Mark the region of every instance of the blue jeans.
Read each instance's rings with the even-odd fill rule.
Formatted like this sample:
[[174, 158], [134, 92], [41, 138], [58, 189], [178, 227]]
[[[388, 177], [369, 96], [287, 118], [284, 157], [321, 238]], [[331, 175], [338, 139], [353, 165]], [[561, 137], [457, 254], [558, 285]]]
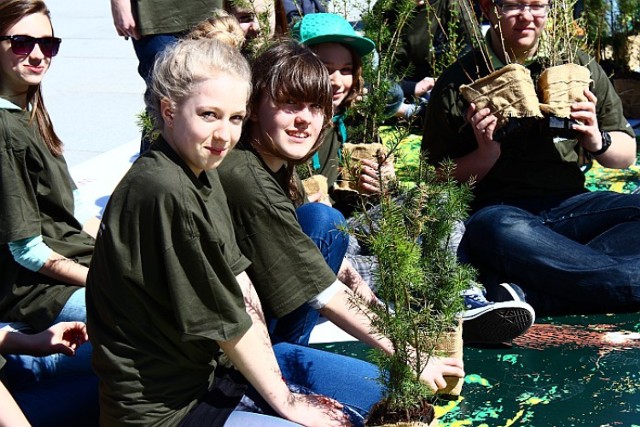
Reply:
[[[284, 378], [288, 385], [294, 389], [330, 397], [335, 399], [345, 405], [345, 411], [349, 416], [353, 425], [357, 427], [362, 425], [372, 406], [382, 398], [382, 388], [378, 381], [380, 372], [374, 365], [358, 359], [297, 345], [285, 343], [280, 343], [273, 346], [276, 357]], [[255, 401], [256, 405], [268, 415], [275, 415], [262, 398], [258, 396], [254, 389], [247, 393]], [[231, 423], [231, 417], [225, 426], [238, 425]]]
[[[344, 217], [339, 211], [321, 203], [307, 203], [297, 209], [298, 221], [304, 233], [310, 237], [322, 253], [325, 260], [332, 270], [337, 274], [345, 256], [348, 244], [348, 235], [338, 228], [346, 224]], [[268, 319], [269, 330], [273, 343], [282, 342], [304, 345], [308, 345], [311, 332], [319, 317], [319, 312], [305, 303], [294, 311], [276, 320]]]
[[461, 258], [468, 256], [468, 260], [479, 269], [491, 297], [491, 286], [504, 281], [512, 282], [521, 286], [527, 294], [527, 299], [538, 312], [548, 314], [626, 311], [640, 310], [640, 195], [609, 192], [588, 192], [551, 203], [549, 199], [521, 203], [517, 206], [495, 205], [482, 208], [468, 219], [461, 247]]
[[[161, 34], [145, 36], [138, 40], [132, 39], [134, 50], [139, 61], [138, 70], [139, 75], [147, 82], [150, 76], [156, 57], [159, 53], [163, 52], [166, 47], [176, 42], [183, 33], [176, 34]], [[152, 141], [147, 138], [143, 135], [141, 139], [139, 154], [141, 154], [148, 150]]]
[[[90, 420], [96, 420], [93, 424], [97, 424], [98, 410], [98, 380], [91, 368], [91, 344], [87, 342], [78, 348], [74, 357], [58, 354], [40, 357], [24, 355], [5, 355], [7, 362], [3, 370], [6, 375], [7, 386], [32, 425], [53, 425], [53, 420], [68, 425], [79, 420], [86, 421], [91, 424]], [[81, 321], [86, 322], [85, 289], [82, 288], [73, 293], [54, 322], [54, 324], [64, 321]]]
[[138, 40], [132, 39], [134, 49], [139, 62], [138, 71], [139, 74], [146, 82], [148, 79], [157, 55], [164, 50], [167, 46], [176, 42], [179, 38], [181, 34], [158, 34], [145, 36]]

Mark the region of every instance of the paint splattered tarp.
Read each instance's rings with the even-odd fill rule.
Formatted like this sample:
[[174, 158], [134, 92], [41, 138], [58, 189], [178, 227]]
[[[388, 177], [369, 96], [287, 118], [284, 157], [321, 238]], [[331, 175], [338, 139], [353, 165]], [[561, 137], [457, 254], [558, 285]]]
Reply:
[[[436, 408], [441, 427], [482, 426], [492, 427], [507, 426], [640, 426], [640, 320], [637, 314], [616, 314], [543, 318], [511, 346], [502, 348], [481, 348], [465, 347], [464, 353], [466, 377], [461, 397], [455, 401], [436, 401]], [[321, 346], [326, 349], [366, 359], [368, 351], [364, 344], [352, 342]]]
[[[624, 193], [630, 193], [640, 188], [640, 154], [635, 166], [625, 169], [610, 169], [604, 168], [594, 161], [590, 168], [585, 172], [585, 187], [592, 191], [596, 191], [609, 190]], [[421, 136], [417, 135], [410, 135], [397, 144], [396, 161], [396, 168], [397, 174], [400, 180], [405, 179], [411, 176], [411, 172], [417, 167], [420, 154]], [[392, 146], [395, 139], [393, 131], [388, 128], [384, 128], [381, 132], [382, 138], [388, 146]]]

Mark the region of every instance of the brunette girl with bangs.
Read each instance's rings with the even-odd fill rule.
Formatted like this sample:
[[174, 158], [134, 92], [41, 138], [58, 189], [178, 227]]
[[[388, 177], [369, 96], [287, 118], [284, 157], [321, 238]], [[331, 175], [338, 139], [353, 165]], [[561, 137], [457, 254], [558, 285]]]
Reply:
[[[364, 305], [354, 306], [354, 293], [340, 280], [339, 272], [347, 248], [348, 236], [340, 229], [345, 219], [338, 211], [323, 203], [306, 203], [296, 208], [300, 196], [292, 197], [295, 178], [292, 167], [309, 159], [319, 147], [332, 116], [332, 93], [328, 73], [322, 61], [307, 47], [292, 41], [285, 41], [262, 52], [252, 63], [253, 89], [249, 105], [250, 111], [241, 140], [218, 170], [230, 210], [237, 241], [242, 252], [252, 263], [247, 272], [255, 286], [269, 319], [272, 342], [307, 345], [313, 327], [321, 314], [358, 339], [384, 351], [393, 352], [392, 344], [384, 337], [371, 333], [370, 315]], [[423, 380], [435, 390], [445, 385], [443, 375], [463, 376], [462, 360], [433, 358], [422, 374]], [[358, 390], [345, 404], [352, 408], [360, 408], [359, 413], [366, 417], [373, 396], [380, 391], [366, 382], [360, 382]]]

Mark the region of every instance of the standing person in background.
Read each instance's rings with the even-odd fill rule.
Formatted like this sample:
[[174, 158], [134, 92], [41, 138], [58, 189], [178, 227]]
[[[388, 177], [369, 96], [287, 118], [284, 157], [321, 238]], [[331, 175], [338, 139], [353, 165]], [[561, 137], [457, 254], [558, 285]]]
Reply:
[[143, 79], [147, 79], [156, 56], [166, 48], [166, 46], [175, 42], [197, 24], [210, 17], [214, 11], [223, 8], [223, 0], [146, 0], [111, 0], [112, 15], [117, 34], [127, 39], [131, 38], [139, 63], [138, 72]]
[[[549, 314], [640, 310], [640, 195], [586, 190], [584, 176], [577, 162], [581, 149], [587, 152], [606, 168], [626, 168], [636, 160], [636, 143], [632, 129], [623, 116], [621, 102], [606, 74], [598, 64], [584, 52], [578, 52], [574, 60], [589, 69], [593, 87], [584, 91], [585, 101], [572, 103], [571, 108], [575, 138], [560, 138], [539, 124], [508, 134], [499, 142], [494, 139], [497, 122], [496, 113], [489, 108], [479, 109], [462, 98], [458, 87], [491, 73], [480, 50], [473, 50], [449, 67], [437, 81], [427, 112], [422, 148], [435, 166], [448, 157], [456, 163], [455, 176], [459, 182], [475, 181], [471, 216], [468, 220], [459, 253], [480, 271], [490, 295], [497, 290], [496, 284], [506, 280], [520, 285], [536, 311]], [[480, 0], [482, 11], [492, 24], [486, 38], [493, 69], [503, 68], [507, 63], [523, 63], [530, 70], [535, 86], [542, 70], [538, 49], [552, 3], [546, 1], [524, 2]]]
[[232, 153], [241, 133], [251, 87], [249, 66], [238, 50], [214, 39], [183, 40], [167, 48], [156, 60], [145, 100], [161, 136], [133, 165], [109, 199], [96, 245], [96, 251], [89, 277], [87, 300], [89, 333], [94, 347], [94, 367], [100, 378], [101, 425], [224, 426], [294, 426], [285, 419], [307, 426], [345, 426], [350, 424], [346, 412], [349, 408], [366, 413], [381, 396], [380, 386], [375, 380], [379, 373], [371, 364], [352, 358], [288, 344], [271, 345], [259, 297], [245, 271], [250, 263], [237, 246], [229, 210], [216, 168]]
[[[84, 231], [74, 215], [74, 194], [76, 190], [63, 155], [63, 145], [54, 131], [42, 97], [41, 84], [62, 41], [54, 35], [48, 8], [41, 0], [5, 0], [0, 3], [0, 322], [31, 332], [39, 332], [60, 321], [86, 321], [85, 285], [95, 240]], [[9, 390], [15, 389], [57, 376], [63, 377], [70, 372], [84, 376], [95, 384], [90, 365], [91, 345], [81, 346], [75, 358], [52, 356], [34, 362], [31, 358], [18, 355], [6, 355], [7, 362], [4, 370]], [[95, 393], [84, 393], [68, 403], [84, 405], [84, 409], [93, 408], [93, 415], [97, 412]]]

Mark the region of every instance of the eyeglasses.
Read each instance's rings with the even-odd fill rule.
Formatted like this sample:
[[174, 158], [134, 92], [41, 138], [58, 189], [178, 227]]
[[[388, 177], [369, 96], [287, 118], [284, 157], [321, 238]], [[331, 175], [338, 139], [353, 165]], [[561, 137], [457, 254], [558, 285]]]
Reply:
[[11, 36], [0, 36], [0, 41], [10, 40], [11, 44], [11, 49], [14, 54], [19, 55], [29, 55], [35, 47], [36, 43], [39, 45], [41, 51], [45, 57], [52, 57], [57, 55], [62, 39], [55, 37], [43, 37], [39, 38], [23, 35], [13, 35]]
[[546, 3], [534, 3], [530, 4], [518, 3], [509, 3], [497, 1], [495, 3], [502, 16], [512, 17], [521, 14], [526, 10], [534, 17], [546, 17], [550, 9], [550, 4]]

